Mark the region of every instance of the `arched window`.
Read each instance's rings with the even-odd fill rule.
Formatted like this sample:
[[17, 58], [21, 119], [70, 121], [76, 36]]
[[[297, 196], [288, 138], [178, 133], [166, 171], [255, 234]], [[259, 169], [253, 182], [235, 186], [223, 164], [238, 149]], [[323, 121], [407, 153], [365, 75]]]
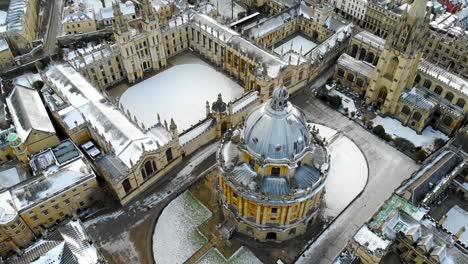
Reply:
[[351, 51], [351, 55], [352, 57], [356, 57], [358, 50], [358, 49], [357, 45], [353, 45]]
[[413, 115], [412, 119], [417, 122], [421, 120], [422, 115], [418, 112], [415, 112]]
[[464, 108], [465, 104], [465, 100], [463, 98], [459, 98], [456, 103], [456, 105], [462, 108]]
[[360, 49], [359, 60], [364, 60], [364, 59], [366, 56], [366, 50], [363, 48]]
[[436, 86], [434, 90], [434, 94], [435, 93], [439, 95], [441, 95], [443, 90], [442, 87], [438, 86]]
[[343, 69], [339, 68], [338, 69], [338, 76], [343, 77], [344, 77], [344, 73], [345, 73]]
[[364, 85], [364, 81], [362, 79], [358, 78], [356, 82], [357, 86], [359, 87], [363, 87]]
[[414, 82], [414, 84], [418, 84], [420, 82], [421, 78], [422, 77], [418, 74], [419, 75], [416, 75]]
[[423, 84], [423, 87], [429, 89], [431, 88], [432, 84], [433, 83], [429, 80], [425, 80]]
[[454, 97], [453, 93], [449, 92], [447, 92], [445, 96], [445, 100], [446, 99], [451, 102], [452, 101]]
[[128, 194], [131, 190], [132, 188], [129, 180], [128, 178], [126, 179], [122, 182], [122, 186], [123, 186], [125, 192]]
[[166, 151], [166, 156], [167, 162], [170, 162], [173, 158], [172, 149], [170, 148], [169, 147]]
[[350, 73], [347, 75], [347, 79], [349, 82], [353, 82], [354, 80], [354, 75]]
[[411, 111], [409, 107], [405, 105], [405, 107], [404, 105], [401, 111], [404, 115], [408, 115], [412, 112]]
[[445, 118], [444, 116], [443, 123], [445, 126], [449, 126], [450, 127], [453, 121], [453, 120], [450, 116], [446, 116]]
[[370, 52], [367, 54], [367, 56], [366, 61], [370, 63], [373, 63], [373, 61], [375, 57], [374, 53]]
[[152, 176], [156, 171], [157, 170], [155, 161], [153, 160], [147, 160], [144, 164], [143, 168], [141, 170], [142, 175], [144, 179], [148, 177], [148, 176]]

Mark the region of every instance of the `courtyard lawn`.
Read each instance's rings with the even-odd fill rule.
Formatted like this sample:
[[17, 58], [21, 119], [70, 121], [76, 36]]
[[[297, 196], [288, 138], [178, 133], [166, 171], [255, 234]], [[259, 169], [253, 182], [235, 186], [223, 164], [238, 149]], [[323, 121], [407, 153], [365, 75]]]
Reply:
[[283, 50], [283, 53], [286, 53], [291, 50], [291, 44], [293, 45], [292, 50], [298, 53], [300, 52], [302, 46], [302, 55], [306, 54], [308, 52], [318, 45], [312, 41], [311, 41], [300, 35], [298, 35], [281, 45], [275, 48], [274, 50], [276, 53], [281, 54], [281, 50]]
[[129, 88], [121, 97], [120, 102], [123, 106], [125, 111], [129, 110], [132, 116], [135, 115], [139, 123], [143, 123], [147, 128], [157, 123], [157, 114], [159, 114], [162, 120], [167, 120], [169, 123], [170, 118], [174, 118], [180, 132], [189, 128], [197, 122], [206, 118], [206, 101], [212, 102], [216, 101], [218, 93], [221, 93], [226, 103], [242, 96], [244, 91], [242, 87], [228, 77], [217, 71], [204, 63], [197, 63], [192, 58], [188, 63], [176, 65], [148, 79]]
[[168, 264], [183, 263], [206, 243], [208, 241], [195, 229], [212, 216], [212, 213], [197, 200], [190, 192], [186, 191], [180, 195], [175, 199], [164, 209], [157, 222], [153, 236], [153, 249], [155, 262], [159, 264]]
[[426, 127], [423, 131], [421, 135], [417, 134], [414, 130], [409, 127], [404, 126], [396, 119], [389, 117], [382, 118], [384, 117], [377, 116], [373, 121], [374, 126], [381, 125], [383, 126], [387, 134], [389, 134], [394, 138], [399, 137], [404, 138], [410, 141], [416, 146], [422, 147], [425, 149], [432, 151], [434, 147], [434, 140], [438, 138], [445, 140], [449, 140], [446, 134], [434, 129], [430, 126]]

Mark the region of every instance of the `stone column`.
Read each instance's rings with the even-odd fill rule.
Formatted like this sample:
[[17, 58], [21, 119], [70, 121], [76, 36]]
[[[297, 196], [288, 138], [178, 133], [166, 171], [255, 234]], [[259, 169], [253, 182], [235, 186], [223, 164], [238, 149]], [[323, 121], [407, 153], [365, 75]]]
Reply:
[[261, 209], [261, 205], [259, 204], [257, 204], [256, 220], [256, 223], [259, 224], [260, 224]]

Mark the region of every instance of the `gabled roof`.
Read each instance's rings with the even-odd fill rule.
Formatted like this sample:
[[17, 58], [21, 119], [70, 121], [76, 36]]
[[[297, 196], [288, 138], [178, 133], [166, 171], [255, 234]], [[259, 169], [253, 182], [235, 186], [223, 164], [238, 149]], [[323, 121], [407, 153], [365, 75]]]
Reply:
[[16, 85], [12, 93], [7, 99], [7, 104], [10, 111], [11, 117], [16, 128], [18, 134], [23, 141], [27, 139], [32, 130], [34, 130], [46, 133], [55, 133], [55, 130], [44, 106], [37, 90], [25, 87], [20, 85]]

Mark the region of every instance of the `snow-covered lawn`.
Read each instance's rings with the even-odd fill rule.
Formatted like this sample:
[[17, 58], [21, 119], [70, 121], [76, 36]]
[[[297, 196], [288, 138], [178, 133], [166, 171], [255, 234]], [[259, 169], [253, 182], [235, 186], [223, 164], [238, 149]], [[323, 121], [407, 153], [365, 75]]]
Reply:
[[375, 126], [382, 125], [387, 133], [391, 135], [393, 138], [400, 137], [405, 138], [410, 141], [416, 146], [420, 146], [431, 151], [434, 147], [433, 143], [436, 138], [440, 138], [446, 140], [448, 139], [447, 135], [439, 131], [434, 129], [430, 126], [426, 127], [423, 131], [421, 135], [417, 134], [414, 130], [409, 127], [404, 126], [396, 119], [389, 117], [382, 118], [384, 117], [377, 116], [376, 118], [372, 120]]
[[[342, 134], [336, 136], [334, 140], [326, 147], [331, 156], [330, 161], [330, 167], [325, 187], [325, 197], [324, 195], [325, 205], [324, 216], [334, 218], [349, 205], [352, 201], [364, 188], [367, 182], [368, 172], [367, 162], [363, 154], [357, 146], [347, 137]], [[314, 124], [319, 130], [319, 135], [323, 135], [327, 140], [336, 135], [337, 131], [322, 125]]]
[[224, 264], [222, 263], [229, 264], [261, 264], [262, 262], [247, 248], [241, 247], [236, 253], [232, 255], [230, 259], [225, 259], [223, 255], [215, 248], [210, 250], [209, 252], [198, 261], [197, 264]]
[[353, 99], [338, 91], [334, 90], [330, 92], [330, 95], [335, 95], [341, 97], [342, 101], [342, 107], [343, 108], [339, 109], [344, 111], [345, 107], [346, 108], [348, 109], [348, 113], [355, 112], [357, 111]]
[[291, 43], [292, 45], [292, 50], [298, 53], [300, 52], [302, 46], [302, 52], [303, 56], [305, 54], [314, 48], [314, 47], [318, 45], [312, 41], [309, 40], [300, 35], [298, 35], [281, 45], [275, 48], [274, 51], [280, 55], [282, 50], [284, 54], [291, 50]]
[[166, 119], [169, 123], [170, 118], [174, 118], [180, 132], [189, 128], [206, 117], [206, 109], [205, 107], [207, 99], [211, 103], [217, 100], [217, 94], [221, 93], [226, 103], [242, 96], [244, 91], [242, 87], [228, 77], [217, 71], [204, 63], [192, 63], [176, 65], [148, 79], [129, 88], [121, 97], [120, 101], [125, 109], [129, 110], [131, 114], [136, 116], [139, 123], [143, 122], [147, 128], [157, 123], [157, 114], [159, 114], [162, 120]]
[[186, 191], [180, 195], [175, 199], [164, 209], [157, 222], [153, 236], [153, 249], [155, 262], [159, 264], [172, 264], [183, 263], [208, 241], [195, 229], [212, 216], [212, 213], [197, 200], [190, 192]]

